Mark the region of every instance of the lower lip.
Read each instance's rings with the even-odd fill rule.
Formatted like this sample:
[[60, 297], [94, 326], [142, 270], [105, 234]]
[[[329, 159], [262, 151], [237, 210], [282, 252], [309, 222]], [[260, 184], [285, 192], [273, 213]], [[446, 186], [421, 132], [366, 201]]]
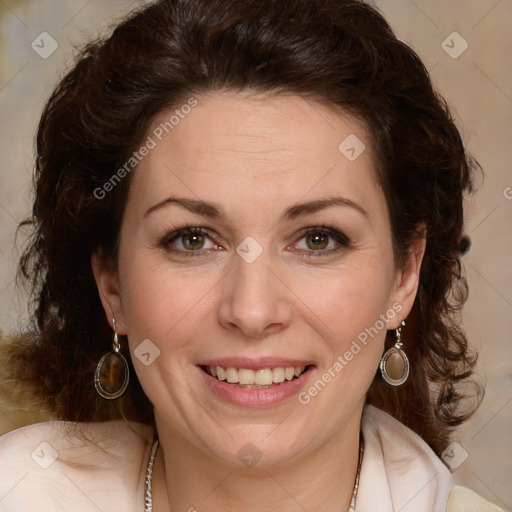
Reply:
[[200, 368], [198, 368], [206, 383], [217, 396], [235, 405], [245, 407], [270, 407], [281, 403], [293, 396], [298, 394], [300, 390], [305, 384], [314, 368], [310, 366], [300, 377], [290, 381], [285, 381], [278, 385], [268, 388], [255, 389], [243, 388], [217, 379], [213, 377]]

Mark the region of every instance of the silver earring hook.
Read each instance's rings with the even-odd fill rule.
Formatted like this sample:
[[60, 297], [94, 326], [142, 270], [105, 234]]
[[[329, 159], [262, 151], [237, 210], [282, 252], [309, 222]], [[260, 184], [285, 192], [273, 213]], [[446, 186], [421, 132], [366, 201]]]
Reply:
[[115, 352], [119, 352], [120, 348], [120, 343], [118, 339], [118, 336], [116, 328], [115, 318], [113, 316], [112, 318], [114, 333], [113, 341], [112, 343], [113, 349]]
[[396, 330], [396, 338], [395, 347], [397, 348], [401, 348], [402, 344], [403, 344], [401, 340], [402, 330], [404, 326], [405, 328], [405, 321], [402, 321], [400, 325]]

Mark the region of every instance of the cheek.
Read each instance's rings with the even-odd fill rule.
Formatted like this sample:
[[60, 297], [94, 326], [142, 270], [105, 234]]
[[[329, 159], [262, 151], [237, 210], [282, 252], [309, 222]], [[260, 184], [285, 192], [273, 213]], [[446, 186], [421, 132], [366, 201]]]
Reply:
[[[314, 378], [298, 397], [300, 403], [326, 418], [324, 428], [335, 431], [351, 411], [364, 401], [366, 393], [375, 376], [382, 353], [387, 330], [387, 322], [393, 320], [398, 313], [389, 302], [391, 278], [385, 267], [376, 267], [370, 272], [366, 266], [364, 271], [351, 267], [338, 272], [338, 275], [316, 282], [315, 290], [321, 289], [323, 293], [314, 293], [309, 285], [302, 288], [302, 301], [310, 307], [310, 318], [316, 318], [314, 328], [320, 335], [322, 343], [316, 346], [323, 356]], [[330, 411], [326, 417], [324, 411]]]
[[304, 306], [302, 314], [309, 316], [322, 340], [324, 351], [319, 377], [331, 378], [325, 373], [336, 374], [335, 384], [331, 389], [337, 393], [351, 391], [356, 395], [363, 393], [371, 383], [382, 354], [384, 342], [388, 328], [387, 323], [395, 318], [398, 313], [390, 302], [393, 279], [391, 267], [379, 265], [369, 266], [365, 265], [360, 267], [352, 266], [340, 269], [334, 274], [326, 275], [321, 279], [304, 279], [298, 293]]
[[181, 345], [193, 331], [198, 319], [205, 316], [209, 310], [210, 291], [219, 280], [220, 273], [215, 271], [203, 272], [196, 269], [192, 272], [186, 270], [180, 271], [173, 269], [159, 256], [155, 258], [155, 254], [144, 252], [139, 256], [134, 250], [132, 258], [125, 260], [120, 269], [123, 310], [125, 317], [127, 332], [132, 348], [142, 340], [148, 338], [162, 349], [171, 342], [174, 348]]
[[361, 331], [374, 325], [379, 316], [388, 310], [393, 284], [393, 273], [391, 265], [347, 265], [314, 277], [313, 273], [297, 280], [298, 295], [303, 303], [321, 319], [333, 337], [345, 340], [349, 337], [356, 337]]

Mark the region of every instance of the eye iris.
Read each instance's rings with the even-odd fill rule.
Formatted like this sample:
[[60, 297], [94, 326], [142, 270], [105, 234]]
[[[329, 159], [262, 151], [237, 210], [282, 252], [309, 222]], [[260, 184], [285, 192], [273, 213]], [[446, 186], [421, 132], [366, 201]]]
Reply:
[[183, 245], [186, 249], [195, 250], [201, 249], [204, 244], [204, 235], [196, 233], [192, 233], [182, 237], [182, 241]]
[[306, 242], [310, 249], [325, 249], [328, 245], [329, 239], [328, 235], [321, 233], [316, 233], [306, 236]]

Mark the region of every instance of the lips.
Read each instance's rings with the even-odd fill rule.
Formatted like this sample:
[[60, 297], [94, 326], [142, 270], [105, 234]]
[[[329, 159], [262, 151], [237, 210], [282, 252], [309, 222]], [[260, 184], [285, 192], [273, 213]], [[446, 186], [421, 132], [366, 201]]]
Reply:
[[198, 365], [208, 387], [219, 397], [238, 406], [251, 407], [261, 407], [275, 405], [298, 393], [303, 386], [315, 367], [310, 361], [274, 358], [265, 358], [256, 360], [245, 358], [224, 358], [220, 359], [205, 361]]

